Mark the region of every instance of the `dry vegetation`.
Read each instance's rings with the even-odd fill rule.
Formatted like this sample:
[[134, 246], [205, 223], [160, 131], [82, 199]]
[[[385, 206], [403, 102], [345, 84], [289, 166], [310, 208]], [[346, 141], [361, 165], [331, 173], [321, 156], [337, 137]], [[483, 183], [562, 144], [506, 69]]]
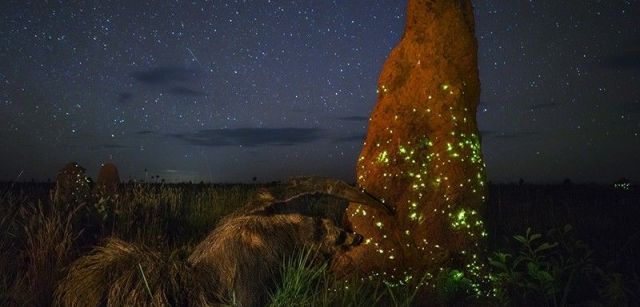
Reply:
[[[201, 305], [205, 301], [212, 301], [213, 285], [206, 283], [207, 272], [193, 272], [185, 263], [192, 249], [215, 225], [219, 219], [245, 203], [257, 187], [252, 185], [126, 184], [118, 197], [92, 197], [81, 203], [58, 203], [50, 201], [49, 184], [0, 184], [0, 306], [50, 306], [55, 299], [64, 306], [112, 305], [167, 306]], [[437, 288], [438, 297], [422, 298], [416, 287], [422, 285], [418, 279], [408, 282], [409, 286], [395, 285], [376, 280], [334, 280], [324, 267], [311, 265], [300, 256], [291, 258], [283, 268], [283, 282], [273, 296], [273, 306], [287, 306], [294, 303], [321, 306], [384, 306], [443, 305], [458, 303], [474, 304], [557, 306], [580, 304], [625, 306], [640, 300], [640, 267], [637, 263], [640, 230], [635, 217], [640, 216], [640, 194], [636, 191], [619, 191], [607, 187], [585, 186], [531, 186], [525, 185], [491, 186], [487, 225], [490, 232], [490, 243], [495, 290], [489, 300], [472, 297], [465, 287], [465, 278], [454, 271], [445, 270], [429, 285]], [[535, 234], [549, 229], [556, 230], [544, 235]], [[565, 229], [564, 224], [573, 224], [573, 230]]]

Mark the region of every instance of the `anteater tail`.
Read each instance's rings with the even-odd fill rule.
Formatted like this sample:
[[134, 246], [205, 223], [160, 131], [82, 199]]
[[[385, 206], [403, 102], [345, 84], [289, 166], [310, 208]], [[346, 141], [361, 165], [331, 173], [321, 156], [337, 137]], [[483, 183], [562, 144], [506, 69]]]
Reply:
[[89, 253], [75, 261], [70, 267], [66, 277], [59, 283], [56, 291], [54, 305], [71, 307], [82, 306], [212, 306], [218, 305], [218, 300], [215, 295], [217, 289], [213, 289], [214, 279], [212, 275], [201, 268], [197, 271], [192, 269], [186, 262], [147, 247], [130, 243], [114, 238], [110, 238], [101, 246], [97, 247]]

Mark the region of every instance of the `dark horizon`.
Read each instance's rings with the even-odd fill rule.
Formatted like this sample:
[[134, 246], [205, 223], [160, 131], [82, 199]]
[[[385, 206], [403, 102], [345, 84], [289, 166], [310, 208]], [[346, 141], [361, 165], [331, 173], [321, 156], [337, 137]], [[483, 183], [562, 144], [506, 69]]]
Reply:
[[[628, 183], [628, 188], [634, 188], [640, 186], [638, 182], [631, 180], [627, 177], [622, 177], [610, 182], [584, 181], [575, 181], [574, 178], [565, 177], [560, 179], [547, 181], [529, 181], [525, 178], [519, 178], [508, 181], [498, 181], [486, 180], [489, 186], [509, 185], [542, 186], [558, 187], [559, 186], [573, 186], [578, 187], [583, 186], [618, 187], [614, 184], [623, 183]], [[301, 175], [297, 176], [278, 178], [267, 180], [258, 177], [235, 181], [221, 181], [219, 182], [203, 180], [193, 181], [195, 180], [180, 181], [176, 180], [172, 181], [161, 176], [156, 178], [160, 174], [153, 174], [149, 173], [147, 177], [123, 177], [121, 174], [120, 179], [122, 184], [134, 183], [159, 184], [199, 184], [201, 183], [215, 185], [257, 184], [267, 184], [280, 182], [284, 182], [295, 177], [306, 177]], [[29, 184], [33, 183], [38, 184], [55, 184], [55, 176], [42, 179], [30, 178], [26, 178], [22, 176], [17, 176], [16, 178], [10, 179], [0, 179], [0, 184]], [[95, 172], [86, 170], [86, 176], [90, 178], [93, 184], [95, 184], [98, 176], [99, 168], [96, 168]], [[336, 178], [346, 182], [352, 185], [356, 184], [355, 178]], [[310, 177], [315, 175], [306, 175]]]
[[[403, 33], [406, 1], [374, 1], [364, 4], [353, 1], [329, 1], [303, 5], [282, 1], [255, 4], [235, 1], [184, 4], [148, 2], [105, 1], [88, 6], [77, 3], [28, 3], [10, 0], [0, 4], [0, 121], [0, 180], [55, 178], [55, 173], [69, 161], [77, 161], [94, 179], [102, 162], [116, 163], [123, 179], [157, 175], [169, 181], [250, 182], [254, 176], [262, 183], [302, 175], [320, 175], [355, 181], [355, 162], [362, 146], [369, 115], [376, 101], [376, 83], [385, 58]], [[478, 117], [489, 181], [498, 182], [561, 183], [568, 177], [573, 182], [610, 184], [623, 177], [640, 183], [640, 89], [637, 85], [640, 74], [640, 2], [627, 1], [617, 3], [544, 1], [511, 3], [484, 1], [474, 1], [482, 88]]]

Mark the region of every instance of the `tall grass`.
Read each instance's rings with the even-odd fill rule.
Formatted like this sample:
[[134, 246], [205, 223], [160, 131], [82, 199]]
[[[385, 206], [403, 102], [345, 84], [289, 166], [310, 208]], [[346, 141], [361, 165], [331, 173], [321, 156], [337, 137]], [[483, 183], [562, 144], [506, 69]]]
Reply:
[[116, 236], [129, 241], [137, 242], [152, 246], [169, 244], [174, 247], [197, 242], [213, 229], [218, 220], [243, 204], [251, 194], [252, 189], [244, 186], [213, 187], [215, 186], [192, 187], [177, 185], [154, 185], [136, 184], [128, 187], [123, 194], [113, 198], [102, 199], [102, 202], [98, 201], [96, 212], [102, 214], [93, 214], [99, 217], [104, 225], [103, 233], [107, 235]]
[[6, 193], [1, 199], [0, 208], [0, 306], [7, 306], [11, 300], [11, 288], [17, 275], [19, 261], [17, 256], [18, 252], [19, 235], [16, 220], [18, 205], [15, 204], [16, 200], [12, 196], [8, 197]]
[[[73, 229], [72, 221], [78, 209], [68, 212], [62, 212], [55, 210], [48, 210], [41, 202], [34, 205], [26, 205], [19, 208], [19, 212], [13, 216], [13, 225], [4, 226], [3, 232], [11, 228], [14, 232], [6, 233], [3, 245], [11, 244], [6, 247], [9, 252], [3, 255], [3, 259], [12, 267], [3, 268], [3, 287], [9, 290], [3, 300], [10, 305], [17, 304], [21, 305], [46, 306], [51, 302], [51, 298], [58, 280], [64, 275], [65, 266], [69, 264], [72, 259], [75, 242], [80, 233]], [[9, 236], [13, 236], [14, 242]], [[15, 260], [9, 259], [15, 256]]]
[[[48, 186], [40, 184], [23, 185], [23, 190], [4, 190], [0, 202], [0, 306], [26, 305], [48, 306], [52, 301], [56, 286], [67, 273], [71, 262], [107, 237], [116, 236], [135, 244], [129, 245], [130, 257], [111, 258], [111, 263], [125, 262], [139, 256], [141, 260], [134, 266], [135, 272], [139, 274], [138, 264], [142, 266], [150, 286], [154, 289], [154, 305], [168, 302], [175, 306], [172, 300], [200, 301], [202, 306], [216, 299], [198, 288], [206, 283], [191, 284], [197, 277], [210, 278], [205, 272], [193, 272], [186, 268], [185, 260], [191, 246], [200, 240], [214, 227], [218, 220], [246, 202], [252, 188], [247, 186], [222, 186], [149, 185], [139, 184], [124, 185], [119, 195], [93, 195], [76, 203], [57, 203], [48, 196]], [[125, 287], [113, 293], [129, 293], [130, 298], [137, 298], [135, 284], [143, 279], [134, 279], [130, 271], [117, 271], [123, 276], [131, 276], [114, 282]], [[127, 248], [107, 240], [109, 250], [124, 253]], [[143, 254], [151, 250], [160, 251], [161, 258], [149, 256], [145, 258]], [[199, 291], [198, 297], [192, 297], [193, 291]], [[106, 266], [110, 258], [103, 257]], [[135, 253], [137, 246], [144, 250]], [[118, 304], [125, 303], [112, 298]], [[145, 302], [139, 298], [133, 302]], [[78, 276], [69, 271], [78, 281]], [[179, 293], [190, 289], [189, 293]]]
[[310, 306], [319, 291], [322, 281], [326, 275], [327, 265], [323, 263], [314, 263], [315, 254], [312, 248], [305, 251], [299, 252], [297, 256], [292, 257], [286, 261], [282, 267], [282, 282], [271, 297], [271, 302], [270, 306], [274, 307], [287, 306]]
[[403, 307], [416, 306], [418, 302], [418, 293], [424, 289], [424, 279], [400, 285], [391, 284], [381, 279], [358, 278], [354, 276], [344, 279], [338, 279], [330, 272], [326, 263], [314, 261], [315, 255], [312, 248], [299, 253], [285, 262], [281, 270], [281, 281], [277, 289], [271, 297], [270, 307], [299, 306], [340, 306], [357, 307], [386, 306]]
[[56, 303], [62, 306], [97, 306], [105, 303], [109, 306], [185, 306], [191, 304], [205, 306], [210, 302], [215, 301], [215, 290], [212, 286], [210, 272], [192, 270], [187, 264], [185, 260], [170, 253], [160, 251], [138, 244], [133, 244], [114, 238], [110, 238], [102, 245], [93, 250], [73, 263], [66, 277], [60, 282], [56, 291]]
[[[77, 203], [53, 203], [48, 200], [48, 184], [16, 184], [9, 187], [0, 186], [0, 306], [49, 306], [55, 296], [62, 305], [80, 305], [109, 302], [113, 305], [179, 306], [188, 304], [205, 306], [216, 300], [208, 272], [195, 272], [184, 263], [191, 248], [211, 231], [222, 217], [244, 204], [257, 187], [248, 185], [226, 185], [124, 184], [118, 195], [93, 195]], [[556, 306], [579, 304], [625, 306], [640, 300], [640, 267], [637, 263], [639, 235], [636, 221], [630, 216], [638, 216], [640, 194], [587, 187], [540, 187], [524, 185], [492, 187], [487, 220], [491, 248], [509, 256], [501, 260], [507, 270], [494, 265], [495, 288], [501, 299], [485, 303], [467, 295], [464, 283], [451, 278], [453, 272], [446, 269], [426, 286], [418, 279], [402, 285], [386, 283], [382, 280], [351, 277], [337, 280], [325, 266], [313, 262], [310, 255], [297, 255], [284, 264], [281, 272], [282, 282], [273, 294], [272, 306], [437, 306], [479, 304], [534, 304]], [[578, 241], [560, 233], [539, 237], [530, 233], [514, 238], [512, 234], [523, 233], [529, 227], [536, 229], [556, 228], [567, 223], [574, 224], [575, 234], [586, 240], [593, 249], [592, 255]], [[83, 285], [95, 285], [96, 293], [88, 293]], [[323, 203], [316, 209], [325, 210], [328, 206]]]

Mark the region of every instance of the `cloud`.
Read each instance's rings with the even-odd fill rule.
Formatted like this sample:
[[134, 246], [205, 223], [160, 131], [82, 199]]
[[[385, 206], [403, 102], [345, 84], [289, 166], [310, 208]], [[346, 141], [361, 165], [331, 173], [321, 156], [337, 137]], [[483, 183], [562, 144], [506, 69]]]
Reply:
[[635, 49], [637, 50], [626, 51], [616, 54], [603, 57], [600, 62], [603, 66], [614, 69], [629, 70], [640, 70], [640, 49]]
[[289, 127], [285, 128], [246, 128], [224, 129], [212, 129], [200, 130], [192, 133], [170, 134], [169, 136], [179, 139], [191, 145], [216, 147], [227, 146], [244, 146], [248, 147], [269, 146], [287, 146], [310, 143], [323, 138], [322, 133], [323, 130], [318, 128], [296, 128]]
[[339, 137], [332, 140], [337, 143], [348, 142], [362, 142], [365, 140], [366, 136], [365, 134], [356, 134], [358, 135], [354, 135], [341, 137]]
[[358, 122], [363, 121], [368, 121], [369, 119], [369, 117], [361, 116], [347, 116], [345, 117], [339, 117], [338, 119], [342, 121], [354, 121]]
[[180, 86], [175, 86], [177, 87], [173, 87], [168, 90], [169, 93], [177, 96], [198, 97], [203, 96], [207, 96], [208, 94], [204, 92], [190, 89], [186, 87]]
[[137, 135], [151, 135], [156, 134], [156, 132], [151, 130], [141, 130], [136, 132]]
[[122, 92], [118, 93], [118, 102], [123, 103], [129, 102], [133, 98], [133, 94], [129, 92]]
[[138, 71], [131, 73], [131, 76], [140, 82], [151, 85], [164, 85], [169, 84], [173, 82], [184, 82], [189, 81], [195, 79], [197, 75], [197, 71], [184, 68], [180, 67], [157, 67], [149, 70], [143, 71]]

